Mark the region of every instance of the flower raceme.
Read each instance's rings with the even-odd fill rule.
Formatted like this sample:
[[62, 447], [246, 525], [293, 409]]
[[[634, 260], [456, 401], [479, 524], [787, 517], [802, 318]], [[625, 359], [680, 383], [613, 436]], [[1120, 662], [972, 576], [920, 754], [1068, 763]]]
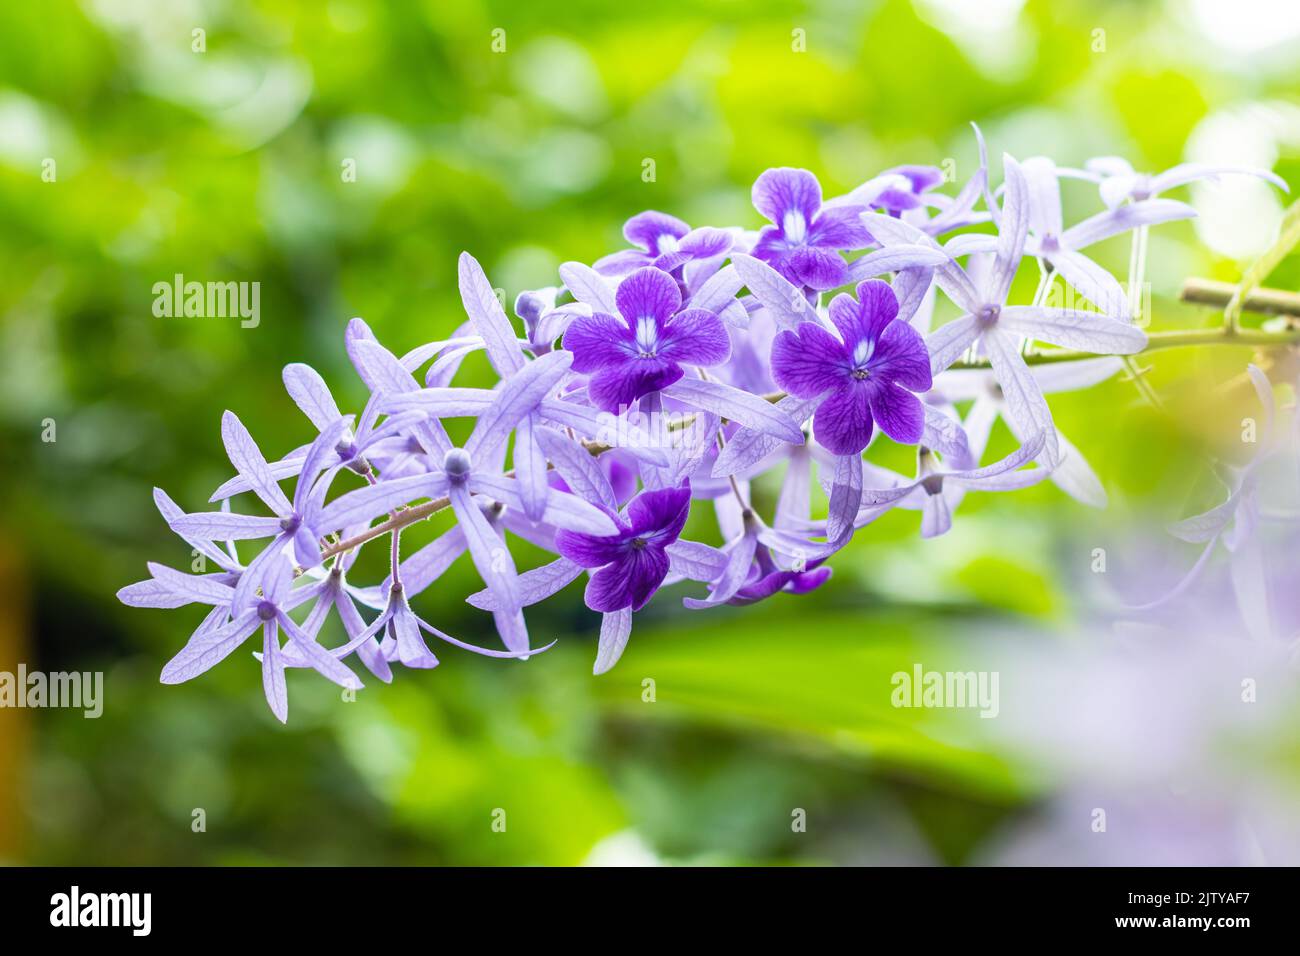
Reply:
[[[1026, 356], [1043, 355], [1040, 343], [1110, 356], [1137, 353], [1147, 340], [1114, 301], [1115, 279], [1076, 250], [1106, 238], [1190, 215], [1191, 208], [1153, 194], [1200, 176], [1241, 171], [1190, 169], [1142, 180], [1110, 161], [1076, 171], [1041, 158], [1004, 159], [1005, 183], [991, 189], [981, 140], [981, 164], [955, 196], [944, 195], [934, 166], [897, 166], [828, 201], [807, 169], [770, 168], [753, 183], [753, 205], [769, 224], [695, 227], [657, 210], [633, 215], [623, 230], [629, 245], [589, 265], [570, 261], [559, 268], [561, 286], [520, 292], [512, 321], [476, 259], [463, 253], [457, 273], [465, 318], [447, 322], [448, 335], [400, 353], [389, 350], [360, 318], [346, 324], [346, 354], [370, 395], [358, 415], [341, 412], [322, 376], [304, 364], [285, 367], [285, 390], [313, 426], [304, 443], [270, 462], [233, 411], [222, 418], [222, 437], [235, 474], [211, 496], [221, 510], [187, 513], [159, 489], [154, 498], [167, 525], [218, 570], [194, 575], [150, 563], [150, 577], [118, 592], [132, 606], [208, 609], [186, 646], [162, 669], [167, 684], [190, 680], [232, 654], [260, 628], [263, 686], [274, 716], [287, 720], [286, 668], [308, 667], [346, 688], [362, 686], [349, 660], [386, 683], [395, 670], [438, 667], [424, 635], [485, 656], [523, 659], [547, 649], [530, 641], [524, 611], [586, 575], [585, 603], [602, 617], [594, 671], [612, 668], [629, 642], [634, 616], [663, 588], [685, 584], [684, 606], [701, 611], [815, 591], [830, 578], [832, 555], [881, 514], [896, 507], [921, 511], [922, 535], [943, 534], [966, 491], [1014, 491], [1050, 477], [1085, 504], [1104, 503], [1104, 490], [1078, 448], [1058, 437], [1043, 393], [1088, 385], [1114, 373], [1117, 359], [1053, 360], [1051, 376], [1031, 372]], [[504, 650], [452, 637], [418, 615], [418, 597], [465, 555], [484, 584], [465, 601], [488, 615]], [[1011, 301], [1014, 279], [1026, 256], [1074, 285], [1104, 311], [1064, 310]], [[1099, 181], [1108, 208], [1071, 229], [1062, 223], [1058, 179]], [[402, 529], [447, 508], [456, 522], [435, 540], [406, 555]], [[883, 440], [916, 448], [916, 478], [885, 470], [868, 459]], [[378, 540], [388, 556], [388, 574], [378, 583], [351, 581], [358, 552]], [[749, 496], [750, 481], [782, 468], [780, 500], [769, 524]], [[490, 390], [455, 384], [462, 361], [482, 351], [500, 381]], [[981, 460], [995, 416], [1005, 419], [1021, 447], [991, 464]], [[509, 546], [517, 538], [555, 557], [537, 568], [519, 569]], [[958, 305], [961, 317], [931, 329], [935, 287]], [[474, 423], [463, 445], [454, 444], [444, 423], [461, 417]], [[231, 507], [250, 493], [270, 514], [244, 513]], [[814, 493], [819, 482], [830, 502], [819, 514]], [[716, 531], [710, 528], [697, 503], [717, 514]]]

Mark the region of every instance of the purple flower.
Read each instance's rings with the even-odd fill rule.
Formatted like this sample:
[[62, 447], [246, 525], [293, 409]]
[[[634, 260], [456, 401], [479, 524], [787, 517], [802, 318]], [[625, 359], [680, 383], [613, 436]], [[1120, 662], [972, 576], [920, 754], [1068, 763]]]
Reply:
[[638, 248], [614, 253], [594, 262], [595, 270], [604, 275], [623, 276], [643, 267], [652, 266], [665, 272], [673, 272], [691, 261], [708, 259], [725, 254], [732, 246], [733, 236], [725, 230], [705, 227], [692, 230], [689, 225], [675, 217], [657, 211], [646, 211], [630, 218], [624, 225], [623, 234], [629, 243]]
[[944, 174], [938, 167], [919, 165], [904, 165], [887, 170], [867, 181], [847, 194], [827, 202], [824, 208], [835, 208], [847, 205], [877, 209], [896, 217], [931, 204], [934, 200], [927, 193], [943, 182]]
[[755, 208], [774, 224], [762, 229], [752, 252], [754, 257], [767, 262], [792, 283], [820, 291], [844, 284], [847, 266], [839, 251], [865, 248], [872, 240], [858, 218], [865, 208], [857, 205], [828, 208], [822, 206], [822, 190], [815, 176], [807, 170], [783, 167], [766, 170], [754, 183], [751, 196]]
[[[684, 597], [683, 603], [688, 609], [701, 610], [728, 604], [742, 605], [755, 603], [782, 591], [798, 594], [806, 593], [818, 587], [830, 577], [830, 569], [818, 567], [837, 548], [839, 544], [817, 545], [795, 534], [767, 527], [752, 509], [746, 508], [739, 515], [735, 534], [722, 550], [713, 549], [695, 556], [704, 573], [692, 575], [693, 579], [706, 579], [710, 590], [707, 598]], [[773, 555], [779, 555], [784, 563], [779, 564]]]
[[562, 530], [556, 536], [556, 545], [561, 555], [579, 566], [597, 570], [589, 581], [585, 596], [587, 605], [594, 610], [608, 613], [625, 609], [641, 610], [669, 573], [670, 561], [666, 548], [678, 539], [689, 512], [690, 488], [685, 484], [676, 488], [642, 492], [627, 508], [627, 521], [618, 518], [618, 533], [604, 538]]
[[784, 331], [775, 338], [772, 351], [772, 375], [779, 386], [798, 398], [825, 396], [814, 412], [814, 434], [820, 443], [838, 456], [861, 453], [871, 439], [874, 421], [895, 441], [912, 445], [920, 439], [924, 426], [924, 411], [913, 391], [927, 391], [932, 384], [928, 352], [918, 332], [905, 322], [896, 322], [898, 301], [889, 285], [881, 280], [869, 280], [857, 286], [858, 301], [843, 293], [830, 302], [829, 313], [839, 337], [817, 323], [803, 322], [794, 332]]
[[656, 392], [683, 378], [682, 363], [708, 367], [727, 361], [731, 350], [727, 329], [717, 315], [704, 309], [680, 309], [682, 300], [677, 283], [665, 273], [653, 268], [641, 268], [626, 278], [619, 286], [614, 297], [621, 319], [600, 311], [572, 321], [564, 337], [564, 348], [573, 353], [573, 370], [589, 374], [589, 392], [592, 402], [603, 411], [615, 412], [647, 394]]
[[817, 589], [831, 577], [832, 568], [821, 566], [825, 558], [808, 562], [804, 570], [782, 569], [773, 560], [770, 549], [761, 545], [755, 549], [755, 561], [750, 580], [737, 591], [727, 602], [732, 605], [742, 606], [756, 603], [783, 591], [791, 594], [802, 595]]

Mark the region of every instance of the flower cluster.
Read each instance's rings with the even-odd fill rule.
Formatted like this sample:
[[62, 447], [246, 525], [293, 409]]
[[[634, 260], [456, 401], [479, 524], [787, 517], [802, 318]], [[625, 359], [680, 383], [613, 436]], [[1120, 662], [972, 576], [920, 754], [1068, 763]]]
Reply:
[[[1103, 488], [1078, 450], [1055, 429], [1045, 394], [1102, 381], [1147, 344], [1118, 281], [1080, 251], [1105, 238], [1194, 215], [1190, 206], [1154, 195], [1197, 176], [1249, 171], [1205, 168], [1143, 178], [1113, 159], [1070, 171], [1043, 159], [1003, 158], [1004, 182], [994, 189], [980, 140], [981, 165], [955, 196], [942, 195], [940, 169], [913, 165], [885, 171], [843, 196], [826, 200], [816, 176], [803, 169], [770, 168], [752, 186], [761, 229], [694, 227], [661, 212], [639, 213], [623, 229], [631, 248], [560, 268], [561, 287], [521, 293], [511, 321], [477, 260], [462, 253], [458, 281], [467, 318], [449, 336], [397, 354], [357, 318], [346, 327], [346, 352], [370, 395], [359, 415], [343, 414], [321, 376], [304, 364], [285, 367], [284, 386], [312, 426], [302, 446], [270, 462], [235, 413], [225, 412], [221, 432], [235, 475], [212, 494], [213, 510], [187, 513], [159, 489], [154, 498], [169, 527], [219, 569], [195, 575], [150, 563], [150, 577], [119, 592], [133, 606], [212, 608], [185, 646], [161, 671], [166, 684], [190, 680], [228, 656], [260, 630], [265, 695], [278, 719], [286, 720], [285, 667], [310, 667], [345, 688], [360, 687], [351, 657], [380, 681], [391, 681], [393, 663], [425, 669], [438, 665], [429, 637], [493, 657], [524, 658], [543, 650], [530, 642], [523, 612], [586, 574], [585, 603], [602, 617], [595, 672], [612, 668], [629, 640], [634, 617], [665, 584], [692, 582], [685, 606], [699, 610], [812, 591], [831, 577], [827, 560], [861, 528], [892, 507], [920, 510], [922, 536], [944, 534], [966, 492], [1016, 490], [1049, 478], [1084, 504], [1104, 504]], [[484, 584], [467, 602], [492, 615], [503, 649], [468, 645], [420, 618], [410, 602], [466, 552]], [[1062, 227], [1059, 178], [1095, 179], [1105, 208], [1076, 226]], [[403, 555], [401, 529], [448, 508], [455, 526], [416, 552]], [[917, 448], [914, 477], [887, 471], [865, 458], [880, 438]], [[360, 548], [378, 539], [389, 553], [385, 580], [360, 586], [349, 577]], [[762, 517], [750, 502], [750, 480], [775, 468], [784, 476], [776, 513]], [[500, 380], [492, 390], [453, 384], [465, 357], [481, 350]], [[1000, 461], [985, 462], [984, 447], [996, 416], [1004, 418], [1021, 447]], [[715, 512], [721, 547], [682, 538], [695, 505]], [[1007, 301], [1024, 260], [1036, 261], [1044, 278], [1032, 302]], [[1058, 275], [1095, 308], [1048, 308], [1043, 292]], [[521, 571], [508, 546], [514, 536], [556, 555], [550, 563]], [[958, 306], [960, 317], [932, 328], [936, 288]], [[443, 422], [461, 417], [475, 423], [463, 445], [453, 443]], [[347, 640], [328, 647], [323, 626], [336, 610]], [[237, 513], [230, 500], [251, 493], [268, 513]], [[825, 513], [813, 509], [814, 475], [830, 501]], [[1197, 539], [1220, 538], [1218, 525]]]

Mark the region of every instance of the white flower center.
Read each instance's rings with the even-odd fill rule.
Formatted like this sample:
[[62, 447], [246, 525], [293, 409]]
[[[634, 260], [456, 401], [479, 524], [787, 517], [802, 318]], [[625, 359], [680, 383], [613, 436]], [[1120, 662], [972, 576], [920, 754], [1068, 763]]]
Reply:
[[666, 233], [659, 236], [657, 240], [657, 248], [661, 254], [674, 252], [678, 250], [679, 246], [678, 239], [671, 234]]
[[807, 228], [807, 223], [802, 213], [796, 210], [791, 210], [784, 215], [782, 223], [782, 230], [789, 241], [797, 243], [803, 241], [806, 236]]
[[853, 360], [855, 365], [861, 367], [867, 363], [873, 355], [875, 346], [875, 342], [869, 339], [864, 339], [856, 345], [853, 355]]
[[642, 316], [637, 319], [635, 337], [640, 357], [645, 358], [654, 357], [657, 350], [657, 328], [653, 316]]

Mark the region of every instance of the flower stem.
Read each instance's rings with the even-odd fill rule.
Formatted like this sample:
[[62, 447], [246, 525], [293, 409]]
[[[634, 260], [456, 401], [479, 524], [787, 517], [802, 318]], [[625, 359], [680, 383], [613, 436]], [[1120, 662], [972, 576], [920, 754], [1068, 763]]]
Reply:
[[[1133, 324], [1138, 325], [1143, 297], [1149, 233], [1149, 226], [1143, 224], [1133, 232], [1131, 242], [1131, 251], [1128, 281], [1128, 305], [1129, 319]], [[1164, 411], [1163, 403], [1153, 387], [1145, 378], [1145, 371], [1133, 356], [1124, 356], [1123, 362], [1128, 374], [1142, 396], [1151, 406], [1159, 411]]]

